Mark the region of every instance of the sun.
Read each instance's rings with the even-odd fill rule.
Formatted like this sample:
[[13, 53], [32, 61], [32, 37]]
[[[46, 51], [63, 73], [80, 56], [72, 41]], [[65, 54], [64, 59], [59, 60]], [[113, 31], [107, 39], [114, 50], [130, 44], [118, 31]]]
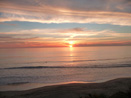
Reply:
[[69, 41], [69, 47], [73, 47], [74, 43], [74, 41]]

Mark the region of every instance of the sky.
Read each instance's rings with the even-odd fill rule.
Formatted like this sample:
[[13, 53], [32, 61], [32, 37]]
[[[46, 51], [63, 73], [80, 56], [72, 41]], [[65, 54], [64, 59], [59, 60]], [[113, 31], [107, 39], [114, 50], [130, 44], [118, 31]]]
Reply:
[[0, 0], [0, 48], [18, 48], [31, 47], [66, 47], [71, 46], [69, 47], [76, 46], [124, 46], [131, 45], [131, 0]]

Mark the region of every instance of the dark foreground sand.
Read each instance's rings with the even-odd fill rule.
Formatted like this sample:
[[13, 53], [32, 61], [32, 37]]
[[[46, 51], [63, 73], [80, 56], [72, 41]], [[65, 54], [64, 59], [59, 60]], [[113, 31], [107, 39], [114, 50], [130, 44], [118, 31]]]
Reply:
[[8, 91], [0, 92], [0, 98], [131, 98], [131, 78], [118, 78], [120, 79], [116, 79], [101, 83], [76, 83], [66, 84], [50, 86], [43, 87], [35, 89], [22, 91]]

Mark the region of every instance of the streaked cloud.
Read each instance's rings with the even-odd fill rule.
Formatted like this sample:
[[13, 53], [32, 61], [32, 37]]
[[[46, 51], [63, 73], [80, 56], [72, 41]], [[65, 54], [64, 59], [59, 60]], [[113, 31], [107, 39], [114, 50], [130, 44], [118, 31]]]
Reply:
[[52, 0], [21, 0], [23, 1], [17, 0], [1, 0], [0, 3], [0, 13], [1, 11], [0, 18], [0, 22], [11, 21], [27, 21], [31, 22], [50, 23], [88, 23], [107, 24], [120, 25], [127, 26], [131, 26], [131, 1], [129, 0], [114, 0], [116, 1], [110, 0]]
[[109, 30], [105, 30], [99, 31], [89, 30], [86, 28], [70, 28], [68, 29], [40, 29], [24, 30], [12, 32], [0, 32], [0, 46], [3, 47], [7, 47], [11, 45], [9, 44], [13, 44], [12, 47], [19, 47], [19, 44], [24, 47], [37, 47], [35, 46], [42, 47], [47, 47], [54, 46], [52, 47], [59, 46], [67, 46], [69, 41], [75, 41], [76, 46], [97, 45], [95, 44], [102, 45], [109, 45], [113, 44], [114, 45], [118, 43], [119, 43], [118, 46], [121, 43], [125, 45], [127, 44], [129, 45], [131, 41], [130, 42], [131, 34], [129, 33], [119, 33]]
[[30, 38], [34, 37], [32, 38], [36, 37], [39, 38], [37, 37], [44, 38], [50, 37], [53, 38], [70, 38], [70, 37], [72, 38], [71, 36], [75, 36], [73, 38], [75, 38], [79, 37], [77, 38], [95, 37], [99, 38], [102, 37], [123, 37], [128, 38], [126, 37], [131, 37], [131, 33], [120, 33], [109, 30], [105, 30], [99, 31], [89, 30], [86, 28], [70, 28], [68, 29], [37, 29], [27, 30], [23, 30], [11, 32], [0, 32], [0, 37], [7, 37], [22, 38]]

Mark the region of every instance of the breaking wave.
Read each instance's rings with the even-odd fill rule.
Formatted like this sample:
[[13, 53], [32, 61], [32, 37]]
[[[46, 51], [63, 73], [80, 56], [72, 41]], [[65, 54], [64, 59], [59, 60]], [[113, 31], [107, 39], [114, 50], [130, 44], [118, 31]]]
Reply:
[[126, 67], [131, 67], [131, 64], [120, 64], [118, 65], [99, 65], [85, 66], [30, 66], [16, 67], [2, 68], [0, 69], [38, 69], [51, 68], [113, 68]]

